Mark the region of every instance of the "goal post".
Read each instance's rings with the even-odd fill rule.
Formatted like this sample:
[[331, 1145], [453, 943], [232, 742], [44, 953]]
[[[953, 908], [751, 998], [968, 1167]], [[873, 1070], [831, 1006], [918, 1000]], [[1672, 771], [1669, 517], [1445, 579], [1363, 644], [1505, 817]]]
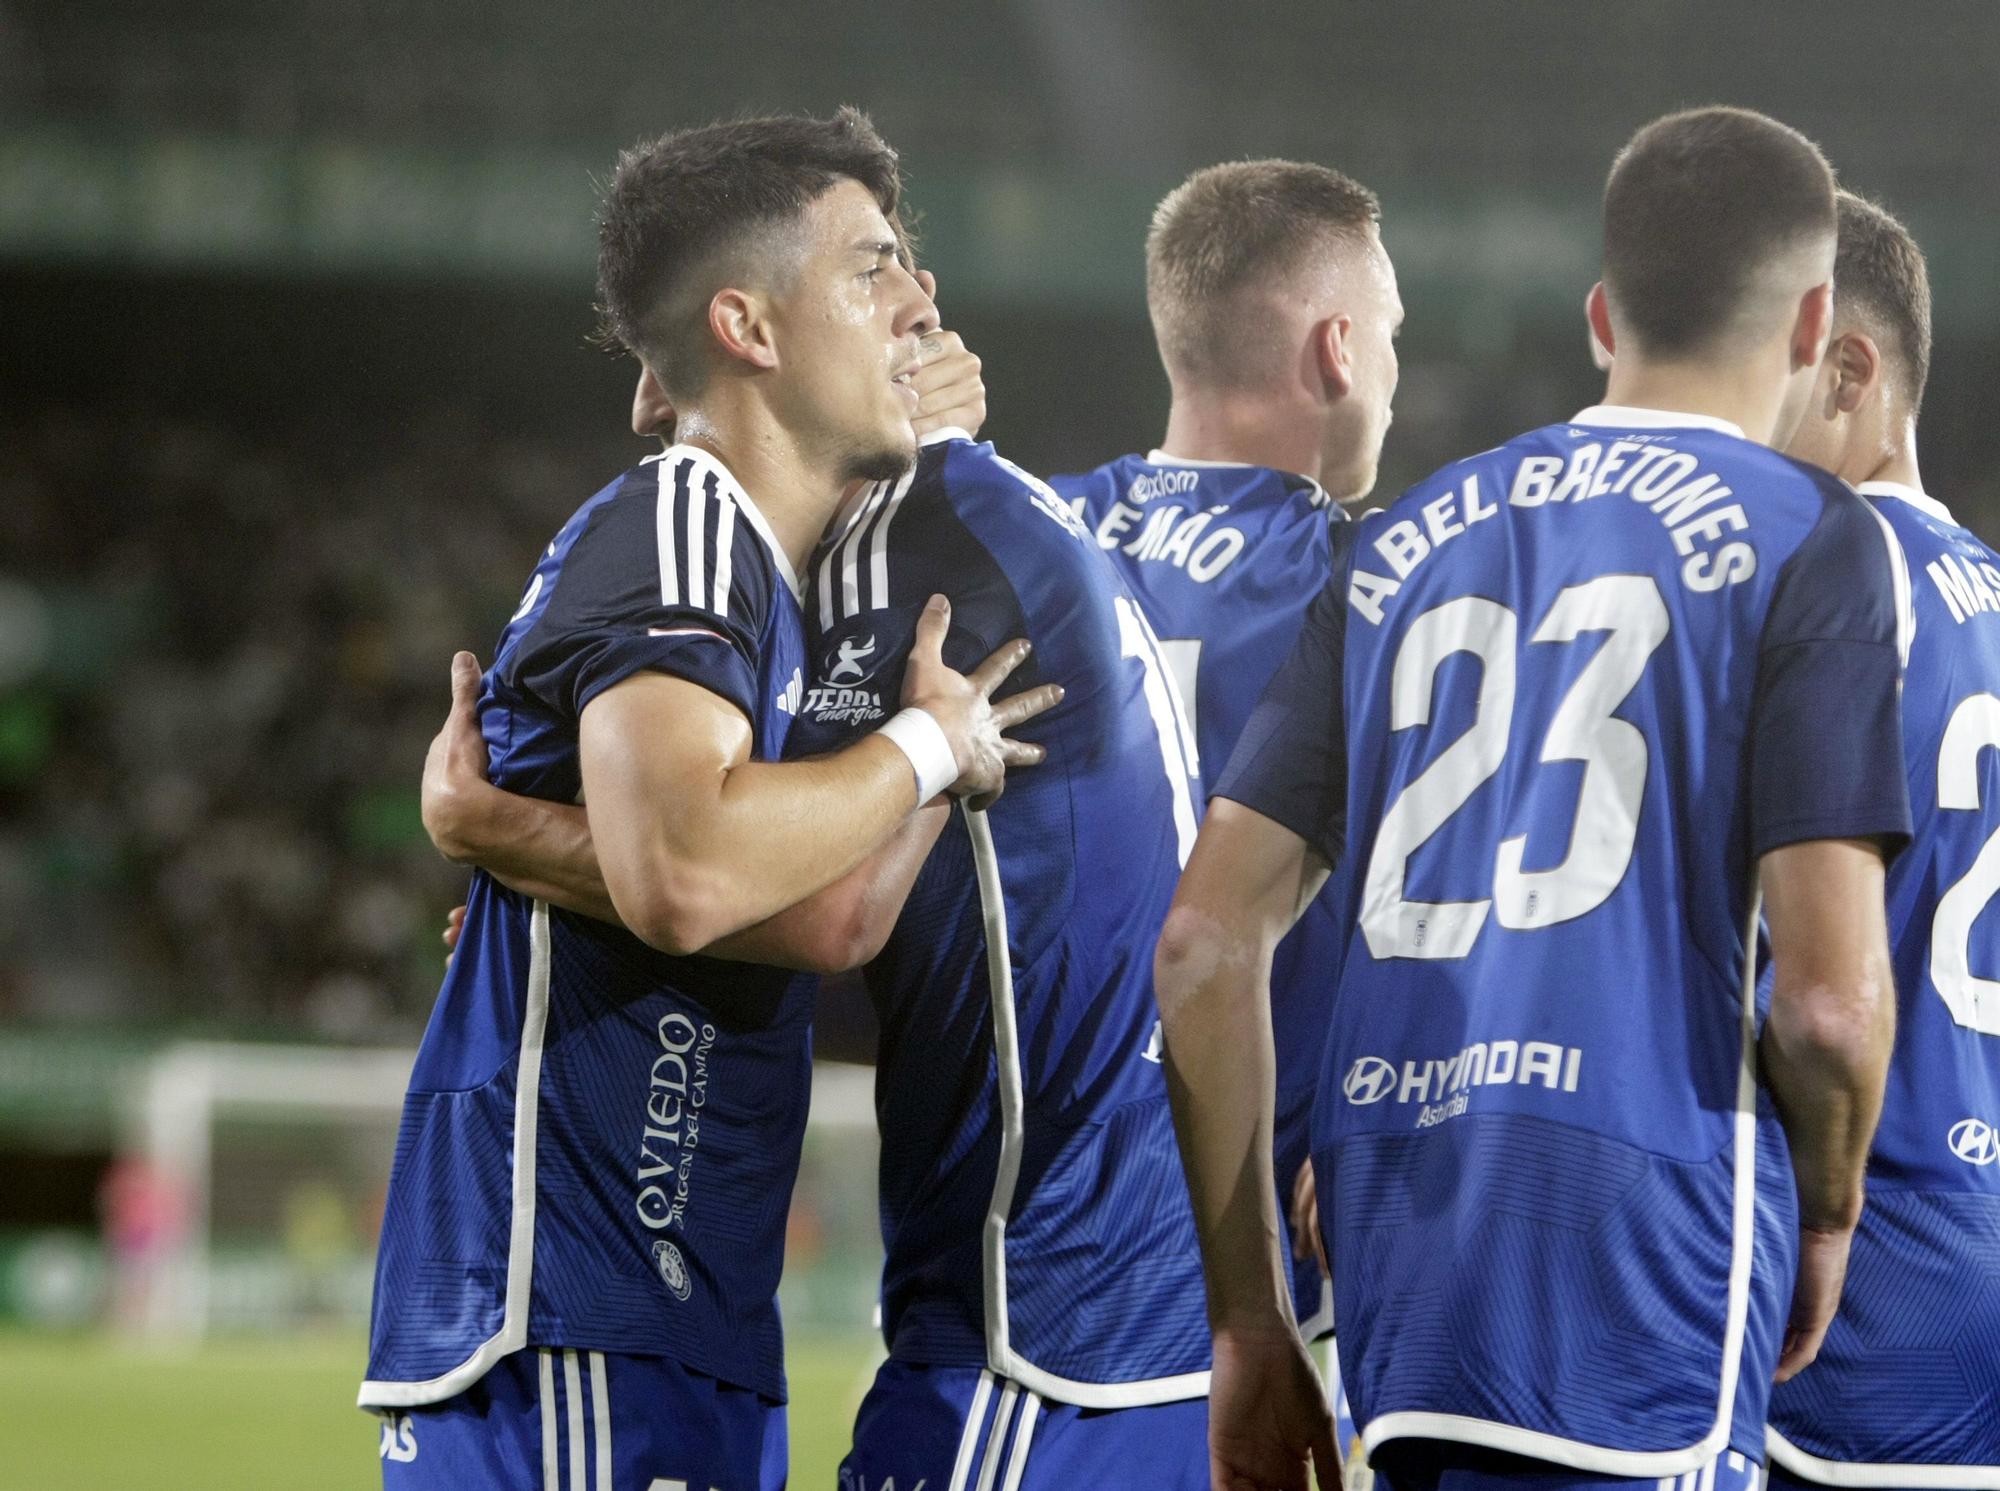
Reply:
[[[281, 1332], [320, 1327], [350, 1330], [365, 1326], [382, 1208], [414, 1051], [192, 1041], [168, 1046], [147, 1060], [133, 1089], [113, 1175], [105, 1190], [114, 1325], [131, 1334], [167, 1345], [225, 1331]], [[816, 1062], [805, 1148], [791, 1213], [784, 1287], [786, 1318], [809, 1328], [865, 1328], [873, 1308], [881, 1257], [876, 1215], [873, 1068], [844, 1063]]]
[[293, 1328], [318, 1316], [351, 1317], [353, 1291], [372, 1268], [373, 1237], [414, 1052], [403, 1049], [346, 1049], [243, 1043], [187, 1043], [168, 1047], [151, 1061], [139, 1089], [123, 1164], [130, 1216], [107, 1216], [116, 1285], [115, 1314], [118, 1324], [156, 1340], [194, 1339], [218, 1327]]

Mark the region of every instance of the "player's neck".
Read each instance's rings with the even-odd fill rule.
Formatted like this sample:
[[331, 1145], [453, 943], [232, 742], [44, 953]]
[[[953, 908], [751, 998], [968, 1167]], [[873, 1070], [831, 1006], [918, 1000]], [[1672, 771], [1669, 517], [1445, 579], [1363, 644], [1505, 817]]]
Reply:
[[701, 410], [689, 410], [679, 419], [677, 441], [703, 449], [721, 462], [752, 501], [782, 547], [795, 572], [803, 575], [841, 500], [844, 485], [837, 474], [808, 459], [786, 432], [769, 420], [721, 418]]
[[1314, 422], [1277, 407], [1268, 396], [1175, 392], [1160, 449], [1166, 454], [1185, 460], [1225, 462], [1267, 467], [1318, 479], [1321, 465], [1318, 430]]
[[1924, 490], [1920, 473], [1914, 419], [1910, 419], [1890, 444], [1883, 458], [1868, 472], [1860, 476], [1859, 481], [1891, 483], [1919, 491]]
[[1785, 390], [1754, 357], [1726, 368], [1702, 363], [1651, 362], [1635, 357], [1619, 357], [1609, 373], [1603, 402], [1609, 405], [1707, 416], [1736, 424], [1749, 439], [1768, 445], [1772, 443], [1784, 402]]

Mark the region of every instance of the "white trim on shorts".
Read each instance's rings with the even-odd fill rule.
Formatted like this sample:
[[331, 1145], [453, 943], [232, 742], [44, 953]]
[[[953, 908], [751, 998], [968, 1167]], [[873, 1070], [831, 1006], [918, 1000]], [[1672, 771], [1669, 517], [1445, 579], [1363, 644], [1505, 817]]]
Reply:
[[1939, 1491], [1989, 1491], [2000, 1486], [2000, 1466], [1843, 1462], [1815, 1456], [1788, 1441], [1775, 1427], [1767, 1427], [1767, 1450], [1772, 1460], [1791, 1474], [1805, 1480], [1839, 1488], [1935, 1488]]

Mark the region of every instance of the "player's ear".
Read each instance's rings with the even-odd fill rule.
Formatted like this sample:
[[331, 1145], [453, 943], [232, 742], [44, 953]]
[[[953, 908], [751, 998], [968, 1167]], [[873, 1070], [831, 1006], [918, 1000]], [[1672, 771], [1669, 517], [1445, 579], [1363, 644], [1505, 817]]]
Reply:
[[1601, 280], [1595, 283], [1587, 295], [1585, 310], [1591, 338], [1591, 351], [1593, 362], [1600, 371], [1609, 371], [1615, 358], [1615, 338], [1608, 307], [1608, 300]]
[[1830, 344], [1826, 356], [1835, 369], [1834, 400], [1839, 413], [1854, 414], [1879, 385], [1882, 370], [1879, 348], [1866, 333], [1855, 331], [1836, 338]]
[[1792, 334], [1790, 351], [1792, 371], [1817, 365], [1826, 353], [1832, 325], [1833, 285], [1829, 279], [1809, 289], [1800, 298]]
[[1338, 314], [1314, 326], [1312, 334], [1312, 351], [1321, 383], [1330, 402], [1345, 398], [1354, 386], [1352, 319], [1344, 314]]
[[738, 360], [758, 369], [776, 369], [779, 361], [773, 325], [762, 298], [754, 293], [732, 288], [716, 291], [709, 304], [707, 325], [725, 357]]

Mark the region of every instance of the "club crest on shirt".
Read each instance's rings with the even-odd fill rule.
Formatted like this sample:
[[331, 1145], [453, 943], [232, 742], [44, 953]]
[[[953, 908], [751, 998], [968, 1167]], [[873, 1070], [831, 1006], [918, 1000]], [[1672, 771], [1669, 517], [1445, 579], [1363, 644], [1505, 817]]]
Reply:
[[669, 1240], [661, 1239], [653, 1244], [652, 1255], [663, 1282], [676, 1299], [686, 1301], [691, 1295], [691, 1279], [684, 1259], [677, 1246]]

